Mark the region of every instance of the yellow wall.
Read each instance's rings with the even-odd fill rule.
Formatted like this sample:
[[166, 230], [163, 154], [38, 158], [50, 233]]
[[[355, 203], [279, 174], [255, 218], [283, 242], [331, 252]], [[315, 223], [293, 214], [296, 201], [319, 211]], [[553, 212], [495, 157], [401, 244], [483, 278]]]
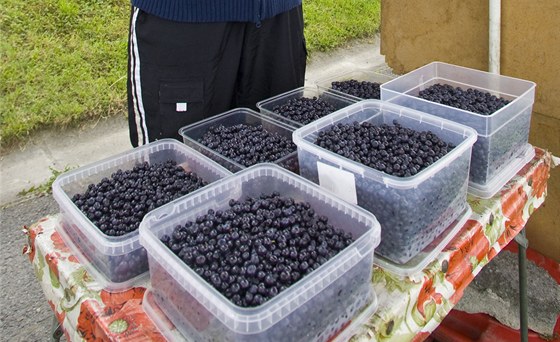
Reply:
[[[488, 71], [488, 1], [436, 0], [413, 1], [405, 0], [382, 0], [381, 15], [381, 53], [385, 55], [386, 63], [398, 74], [403, 74], [433, 61], [440, 61]], [[501, 49], [501, 74], [533, 81], [537, 84], [531, 131], [529, 140], [532, 144], [550, 150], [555, 156], [560, 156], [560, 0], [511, 0], [502, 2]], [[527, 232], [530, 246], [560, 262], [560, 172], [557, 168], [552, 171], [548, 186], [548, 196], [544, 206], [533, 215], [527, 225]]]

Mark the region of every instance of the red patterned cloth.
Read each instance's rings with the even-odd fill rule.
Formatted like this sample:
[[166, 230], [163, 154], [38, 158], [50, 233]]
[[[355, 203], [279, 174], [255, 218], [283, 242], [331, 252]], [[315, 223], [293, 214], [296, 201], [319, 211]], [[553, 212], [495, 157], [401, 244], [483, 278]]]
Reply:
[[[378, 267], [374, 268], [372, 283], [378, 297], [378, 309], [374, 314], [359, 325], [351, 325], [353, 341], [383, 340], [392, 341], [422, 341], [434, 330], [462, 296], [464, 290], [483, 267], [520, 232], [532, 213], [544, 202], [552, 161], [552, 154], [537, 148], [535, 157], [492, 198], [485, 199], [469, 196], [468, 200], [473, 212], [470, 218], [457, 235], [439, 255], [421, 272], [413, 276], [401, 278]], [[55, 228], [60, 222], [60, 214], [44, 218], [27, 229], [28, 243], [23, 250], [29, 256], [46, 297], [58, 320], [62, 323], [67, 339], [73, 341], [161, 341], [165, 340], [141, 307], [147, 282], [122, 293], [107, 293], [89, 275], [62, 241]], [[168, 326], [171, 336], [181, 337], [172, 327]]]

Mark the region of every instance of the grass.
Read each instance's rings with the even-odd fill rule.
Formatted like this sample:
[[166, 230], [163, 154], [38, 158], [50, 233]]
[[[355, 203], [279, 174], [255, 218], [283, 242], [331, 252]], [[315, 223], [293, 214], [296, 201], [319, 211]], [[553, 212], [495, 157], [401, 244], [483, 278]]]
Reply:
[[[36, 130], [46, 127], [57, 127], [61, 128], [115, 115], [126, 115], [126, 85], [127, 37], [130, 0], [48, 0], [38, 1], [6, 0], [0, 8], [0, 78], [0, 140], [4, 146], [28, 140]], [[380, 0], [304, 0], [305, 32], [310, 56], [317, 51], [326, 51], [340, 46], [355, 38], [371, 37], [377, 32], [380, 20]]]
[[52, 193], [52, 185], [58, 176], [69, 171], [75, 167], [66, 166], [63, 170], [59, 170], [49, 166], [50, 172], [51, 170], [51, 175], [48, 180], [43, 183], [39, 185], [30, 187], [19, 192], [17, 196], [25, 196], [29, 195], [42, 196], [47, 195]]
[[362, 38], [371, 37], [377, 32], [380, 24], [380, 11], [381, 9], [380, 0], [303, 0], [304, 7], [305, 29], [305, 34], [308, 50], [311, 54], [317, 51], [327, 51], [341, 46], [347, 43], [349, 40]]

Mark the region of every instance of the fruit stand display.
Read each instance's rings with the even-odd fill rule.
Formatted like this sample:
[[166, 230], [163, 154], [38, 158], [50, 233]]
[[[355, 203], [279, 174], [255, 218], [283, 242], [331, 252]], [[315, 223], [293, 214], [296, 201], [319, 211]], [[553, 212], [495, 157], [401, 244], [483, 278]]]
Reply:
[[[330, 336], [346, 340], [388, 340], [395, 341], [422, 340], [430, 334], [462, 296], [463, 291], [481, 269], [509, 242], [519, 233], [535, 209], [542, 205], [546, 196], [547, 182], [553, 162], [551, 154], [535, 147], [535, 157], [525, 166], [491, 198], [485, 199], [468, 195], [468, 200], [472, 213], [459, 232], [444, 249], [422, 271], [402, 278], [375, 265], [370, 284], [377, 296], [377, 311], [349, 317], [348, 322]], [[61, 214], [46, 217], [24, 230], [28, 236], [28, 244], [23, 248], [33, 265], [46, 297], [68, 340], [117, 340], [121, 341], [150, 340], [165, 340], [165, 336], [176, 339], [183, 338], [165, 317], [157, 316], [158, 308], [150, 303], [151, 297], [145, 295], [150, 281], [142, 279], [132, 287], [122, 292], [108, 292], [90, 275], [63, 241], [56, 229], [61, 223]], [[154, 320], [150, 319], [145, 310], [149, 310]], [[209, 322], [199, 321], [200, 328]]]

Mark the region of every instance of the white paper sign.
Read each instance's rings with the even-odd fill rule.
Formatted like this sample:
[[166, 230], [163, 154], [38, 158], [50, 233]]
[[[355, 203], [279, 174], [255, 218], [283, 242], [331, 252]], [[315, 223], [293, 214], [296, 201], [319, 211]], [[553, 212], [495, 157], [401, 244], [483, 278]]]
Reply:
[[357, 204], [357, 198], [354, 174], [326, 164], [318, 161], [317, 164], [319, 180], [320, 186], [332, 192], [344, 200], [353, 204]]
[[185, 102], [181, 103], [176, 103], [176, 111], [179, 112], [183, 112], [187, 111], [187, 103], [183, 103]]

